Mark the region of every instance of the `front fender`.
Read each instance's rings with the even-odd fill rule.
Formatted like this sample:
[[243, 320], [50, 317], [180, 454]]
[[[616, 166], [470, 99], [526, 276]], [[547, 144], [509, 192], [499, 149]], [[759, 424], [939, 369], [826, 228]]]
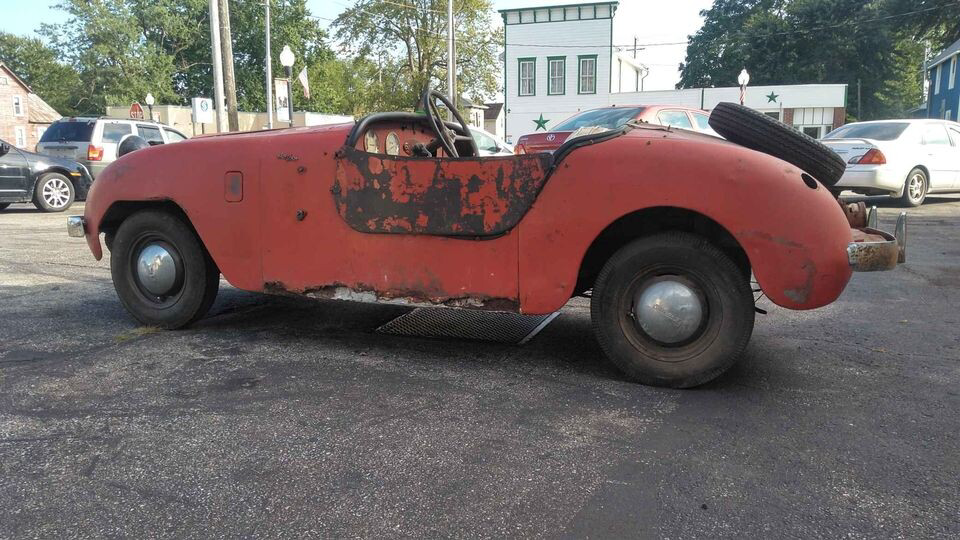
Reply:
[[810, 309], [829, 304], [839, 296], [852, 275], [845, 250], [853, 237], [846, 216], [835, 198], [821, 184], [804, 179], [802, 171], [779, 159], [713, 138], [685, 132], [670, 133], [662, 130], [637, 129], [622, 137], [574, 151], [560, 163], [535, 205], [520, 226], [520, 269], [521, 309], [528, 313], [546, 313], [559, 308], [572, 296], [580, 265], [589, 246], [605, 228], [621, 217], [651, 207], [673, 207], [699, 213], [718, 223], [735, 238], [747, 255], [758, 283], [773, 303], [792, 309]]
[[[226, 279], [237, 287], [255, 289], [261, 285], [259, 199], [260, 153], [255, 143], [246, 144], [233, 138], [228, 148], [229, 137], [212, 138], [147, 148], [125, 155], [107, 167], [98, 177], [89, 192], [84, 213], [87, 243], [95, 258], [100, 260], [103, 254], [100, 238], [105, 219], [114, 219], [114, 211], [121, 205], [126, 211], [150, 207], [163, 203], [176, 205], [184, 214]], [[239, 173], [242, 177], [241, 197], [228, 193], [227, 174]]]

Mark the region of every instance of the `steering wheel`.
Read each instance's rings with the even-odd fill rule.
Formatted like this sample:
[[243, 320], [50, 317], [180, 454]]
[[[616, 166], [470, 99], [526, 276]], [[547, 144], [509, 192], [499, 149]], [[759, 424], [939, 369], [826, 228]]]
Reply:
[[[456, 147], [456, 142], [461, 141], [467, 142], [474, 156], [478, 156], [479, 152], [475, 141], [472, 136], [468, 125], [457, 110], [452, 104], [448, 97], [433, 89], [428, 85], [423, 95], [422, 105], [431, 126], [437, 135], [438, 139], [446, 154], [451, 157], [460, 157]], [[447, 126], [436, 104], [436, 100], [440, 101], [453, 115], [466, 135], [460, 134]]]

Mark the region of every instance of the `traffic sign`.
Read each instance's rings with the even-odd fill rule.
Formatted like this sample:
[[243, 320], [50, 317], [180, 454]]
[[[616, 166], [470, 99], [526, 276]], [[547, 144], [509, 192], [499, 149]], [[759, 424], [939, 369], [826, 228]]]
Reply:
[[193, 123], [214, 123], [213, 106], [212, 100], [208, 98], [196, 97], [192, 99], [192, 105]]
[[142, 107], [138, 102], [134, 102], [131, 106], [129, 110], [129, 117], [132, 119], [137, 119], [141, 120], [145, 119], [144, 111]]

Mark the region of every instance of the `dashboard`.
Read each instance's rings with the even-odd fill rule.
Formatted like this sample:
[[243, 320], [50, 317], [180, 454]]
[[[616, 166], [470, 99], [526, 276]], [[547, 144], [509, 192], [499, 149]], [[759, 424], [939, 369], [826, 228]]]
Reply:
[[401, 157], [414, 155], [414, 147], [419, 144], [429, 147], [435, 142], [436, 136], [432, 130], [418, 123], [406, 121], [384, 121], [372, 125], [358, 138], [354, 147], [359, 150], [371, 153], [384, 154]]

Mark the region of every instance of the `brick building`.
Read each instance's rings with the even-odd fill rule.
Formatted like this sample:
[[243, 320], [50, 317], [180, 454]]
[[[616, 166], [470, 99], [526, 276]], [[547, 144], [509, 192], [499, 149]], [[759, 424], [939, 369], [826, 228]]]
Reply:
[[61, 118], [61, 115], [32, 91], [29, 86], [4, 64], [0, 62], [0, 139], [21, 149], [33, 151], [46, 128], [53, 122]]

